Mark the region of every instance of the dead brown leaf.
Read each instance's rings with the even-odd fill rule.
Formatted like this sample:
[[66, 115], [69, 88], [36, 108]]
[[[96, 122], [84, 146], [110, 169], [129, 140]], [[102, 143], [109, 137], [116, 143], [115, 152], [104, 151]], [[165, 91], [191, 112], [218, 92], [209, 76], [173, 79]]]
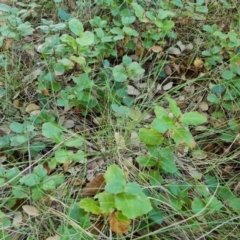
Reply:
[[21, 105], [21, 104], [20, 100], [16, 99], [13, 101], [13, 105], [15, 108], [19, 108]]
[[48, 89], [44, 89], [40, 91], [42, 92], [41, 93], [45, 96], [49, 96], [49, 92]]
[[156, 53], [158, 53], [162, 51], [163, 50], [162, 47], [161, 47], [157, 45], [156, 45], [152, 47], [151, 50]]
[[130, 220], [126, 220], [118, 219], [116, 215], [119, 213], [116, 212], [114, 212], [110, 214], [108, 219], [110, 226], [111, 230], [116, 233], [121, 234], [127, 234], [128, 232], [128, 227], [130, 226], [131, 222]]
[[102, 173], [100, 173], [96, 175], [91, 181], [92, 182], [87, 183], [85, 187], [82, 190], [82, 194], [85, 196], [93, 196], [103, 189], [105, 185], [104, 174]]
[[42, 109], [40, 108], [41, 107], [37, 105], [33, 103], [32, 103], [28, 105], [25, 109], [26, 112], [30, 113], [34, 111]]
[[4, 43], [2, 47], [2, 48], [4, 51], [8, 50], [11, 46], [14, 40], [13, 38], [7, 38], [4, 42]]
[[28, 215], [33, 216], [39, 216], [40, 213], [39, 212], [37, 208], [33, 206], [27, 205], [23, 205], [22, 207], [25, 213], [26, 212]]

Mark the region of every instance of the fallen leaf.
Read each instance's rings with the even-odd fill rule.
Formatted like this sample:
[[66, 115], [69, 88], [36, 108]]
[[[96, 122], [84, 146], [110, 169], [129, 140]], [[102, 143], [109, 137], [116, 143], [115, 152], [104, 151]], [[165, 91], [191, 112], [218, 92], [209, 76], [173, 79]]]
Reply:
[[48, 89], [44, 89], [40, 91], [42, 92], [41, 93], [45, 96], [49, 96], [49, 92]]
[[180, 48], [181, 52], [185, 51], [186, 47], [180, 40], [179, 42], [177, 42], [178, 47]]
[[173, 85], [173, 82], [171, 82], [167, 83], [167, 84], [163, 86], [163, 90], [166, 90], [164, 91], [171, 89]]
[[82, 190], [82, 194], [85, 196], [93, 196], [95, 195], [104, 188], [105, 184], [104, 175], [103, 173], [100, 173], [96, 175], [91, 181], [92, 182], [87, 183], [85, 187]]
[[172, 71], [171, 67], [169, 65], [165, 65], [164, 68], [165, 73], [169, 76], [172, 75], [173, 72]]
[[35, 111], [36, 110], [40, 110], [41, 109], [40, 106], [37, 105], [33, 103], [29, 104], [25, 109], [25, 111], [29, 113]]
[[22, 82], [29, 82], [34, 80], [39, 76], [42, 71], [40, 68], [39, 68], [35, 70], [30, 74], [26, 76], [22, 79]]
[[45, 240], [60, 240], [60, 236], [58, 235], [54, 235], [54, 236], [49, 237]]
[[122, 135], [121, 136], [119, 132], [115, 132], [114, 135], [117, 146], [118, 149], [122, 149], [125, 148], [125, 141], [123, 136]]
[[156, 45], [151, 48], [153, 52], [158, 53], [162, 51], [163, 50], [162, 47], [161, 47], [157, 45]]
[[3, 46], [2, 47], [2, 48], [4, 51], [9, 49], [11, 46], [14, 40], [13, 38], [9, 38], [5, 39]]
[[199, 109], [201, 109], [203, 111], [207, 111], [209, 108], [208, 104], [206, 102], [202, 102], [198, 105]]
[[196, 159], [201, 160], [206, 159], [207, 155], [208, 154], [204, 151], [200, 150], [194, 150], [192, 153], [193, 158]]
[[29, 215], [32, 216], [39, 216], [39, 212], [37, 208], [33, 206], [27, 205], [23, 205], [22, 207], [24, 211], [25, 212]]
[[200, 172], [196, 169], [190, 166], [189, 165], [188, 170], [189, 174], [195, 179], [201, 179], [202, 177], [202, 173]]
[[69, 119], [70, 120], [66, 120], [64, 123], [64, 127], [68, 129], [73, 128], [75, 126], [75, 122], [74, 121]]
[[21, 105], [21, 104], [20, 100], [16, 99], [13, 101], [13, 105], [15, 108], [19, 108]]
[[128, 85], [127, 87], [127, 91], [128, 95], [132, 95], [136, 96], [140, 95], [140, 91], [136, 89], [136, 88], [131, 85]]
[[176, 55], [180, 55], [181, 53], [180, 49], [175, 47], [171, 47], [168, 49], [168, 53], [171, 54]]
[[16, 212], [14, 216], [12, 224], [15, 226], [20, 227], [22, 223], [22, 213], [20, 212]]
[[118, 212], [114, 212], [109, 215], [108, 219], [110, 226], [111, 230], [116, 233], [121, 234], [127, 234], [128, 232], [128, 228], [131, 223], [131, 221], [130, 220], [120, 219], [120, 218], [118, 219], [116, 215], [118, 214]]

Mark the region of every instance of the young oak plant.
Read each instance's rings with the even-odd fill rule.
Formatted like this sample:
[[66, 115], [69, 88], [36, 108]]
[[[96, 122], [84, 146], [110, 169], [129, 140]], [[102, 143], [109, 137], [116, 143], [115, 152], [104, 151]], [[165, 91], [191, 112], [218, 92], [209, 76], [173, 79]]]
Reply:
[[140, 186], [136, 182], [130, 183], [126, 183], [126, 177], [123, 170], [116, 165], [110, 165], [104, 175], [105, 183], [106, 181], [105, 191], [95, 195], [95, 200], [90, 198], [85, 198], [81, 200], [79, 206], [86, 211], [98, 215], [102, 215], [108, 218], [109, 223], [112, 230], [117, 233], [127, 233], [129, 228], [130, 228], [131, 220], [135, 219], [148, 213], [152, 210], [152, 206], [150, 201], [147, 197], [143, 192]]

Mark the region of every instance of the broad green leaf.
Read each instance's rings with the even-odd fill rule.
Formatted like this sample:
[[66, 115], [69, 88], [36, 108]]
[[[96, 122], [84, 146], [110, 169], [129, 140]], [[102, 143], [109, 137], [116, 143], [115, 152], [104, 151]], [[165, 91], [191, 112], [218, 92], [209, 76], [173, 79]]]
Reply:
[[86, 155], [82, 150], [78, 150], [77, 152], [72, 155], [72, 160], [76, 162], [79, 162], [84, 163], [86, 159]]
[[225, 87], [221, 84], [217, 84], [219, 85], [216, 85], [213, 87], [211, 89], [212, 92], [218, 94], [218, 93], [222, 93], [226, 91]]
[[69, 27], [70, 29], [75, 35], [80, 36], [82, 35], [83, 31], [83, 25], [79, 20], [74, 18], [75, 19], [71, 19], [69, 22]]
[[140, 165], [144, 167], [155, 166], [157, 162], [157, 159], [151, 157], [147, 155], [142, 155], [144, 156], [140, 156], [136, 158], [136, 160]]
[[118, 82], [122, 82], [126, 81], [128, 76], [127, 75], [125, 68], [122, 65], [118, 65], [116, 66], [112, 69], [114, 80]]
[[125, 175], [123, 170], [121, 169], [116, 165], [113, 165], [109, 166], [105, 174], [104, 173], [104, 178], [106, 182], [106, 183], [117, 182], [121, 184], [123, 186], [127, 185], [126, 184]]
[[181, 122], [187, 125], [194, 125], [196, 126], [206, 122], [207, 120], [206, 116], [203, 115], [197, 112], [187, 112], [189, 113], [184, 113], [180, 118], [180, 122]]
[[129, 64], [126, 68], [128, 77], [131, 79], [132, 79], [136, 76], [143, 74], [145, 71], [141, 66], [140, 64], [136, 62], [133, 62]]
[[192, 202], [192, 212], [196, 214], [203, 210], [205, 206], [205, 204], [203, 200], [202, 200], [198, 197], [196, 197]]
[[167, 112], [163, 107], [159, 106], [155, 106], [155, 107], [154, 111], [157, 118], [160, 119], [164, 116], [168, 116], [168, 113]]
[[18, 133], [23, 133], [24, 131], [24, 126], [21, 124], [17, 122], [13, 122], [10, 124], [10, 128], [13, 132]]
[[28, 198], [29, 196], [29, 188], [23, 186], [17, 185], [18, 186], [14, 186], [12, 190], [13, 195], [17, 198]]
[[168, 131], [172, 131], [175, 127], [175, 124], [174, 119], [167, 116], [163, 116], [161, 119], [157, 119], [159, 118], [154, 119], [151, 125], [153, 129], [160, 133], [164, 134], [164, 133]]
[[137, 31], [130, 27], [125, 26], [124, 25], [123, 30], [127, 35], [137, 37], [139, 34]]
[[149, 179], [151, 186], [156, 186], [160, 185], [163, 181], [163, 179], [160, 174], [159, 170], [151, 170], [149, 173]]
[[144, 17], [144, 12], [145, 12], [142, 6], [135, 2], [131, 3], [132, 6], [135, 11], [135, 14], [139, 20], [142, 20]]
[[26, 138], [28, 137], [24, 135], [17, 135], [10, 138], [10, 140], [11, 144], [9, 145], [13, 146], [17, 146], [21, 145], [25, 143], [30, 139]]
[[152, 219], [155, 223], [160, 224], [163, 222], [164, 216], [163, 212], [158, 209], [159, 208], [154, 207], [149, 213], [148, 216], [149, 214], [150, 219]]
[[207, 203], [210, 202], [208, 206], [207, 205], [207, 210], [210, 211], [216, 211], [220, 210], [223, 206], [222, 202], [215, 197], [209, 196], [210, 197], [206, 197], [206, 201]]
[[173, 133], [172, 137], [175, 142], [178, 146], [178, 144], [186, 143], [190, 148], [194, 148], [196, 144], [190, 132], [188, 131], [184, 128], [175, 128], [173, 132]]
[[93, 33], [89, 31], [85, 31], [85, 33], [84, 31], [81, 37], [76, 39], [76, 42], [82, 46], [89, 46], [93, 44], [94, 42], [94, 35]]
[[177, 168], [175, 163], [175, 159], [173, 154], [170, 148], [166, 147], [160, 150], [160, 152], [161, 158], [159, 164], [164, 171], [169, 173], [173, 173], [177, 172]]
[[21, 184], [25, 184], [26, 186], [31, 187], [35, 186], [39, 184], [41, 179], [38, 175], [31, 173], [32, 174], [28, 174], [28, 175], [23, 177], [19, 180]]
[[62, 163], [68, 163], [72, 160], [73, 154], [73, 152], [72, 151], [60, 148], [56, 150], [55, 153], [55, 160], [56, 158], [57, 162]]
[[46, 179], [42, 184], [42, 189], [46, 191], [51, 190], [52, 190], [56, 189], [56, 185], [54, 181], [50, 179]]
[[62, 130], [62, 129], [55, 125], [49, 122], [42, 124], [42, 134], [44, 137], [51, 138], [54, 142], [59, 143], [63, 141]]
[[113, 194], [121, 193], [125, 190], [124, 189], [125, 184], [118, 182], [114, 181], [116, 182], [111, 182], [106, 184], [105, 189], [106, 192]]
[[124, 188], [124, 192], [127, 193], [134, 194], [132, 195], [137, 195], [142, 193], [142, 190], [140, 186], [136, 183], [127, 183], [127, 184]]
[[141, 141], [147, 145], [159, 145], [163, 142], [164, 138], [161, 134], [157, 132], [153, 129], [149, 129], [141, 128], [139, 131], [139, 137]]
[[208, 101], [217, 105], [220, 104], [220, 100], [218, 96], [214, 94], [208, 94], [207, 99]]
[[229, 206], [235, 210], [240, 211], [240, 198], [234, 198], [230, 200], [228, 204], [229, 204]]
[[84, 209], [86, 212], [90, 212], [94, 214], [98, 214], [96, 215], [100, 214], [100, 208], [97, 202], [92, 199], [88, 198], [85, 198], [81, 200], [79, 204], [80, 208]]
[[105, 192], [101, 193], [100, 193], [95, 196], [97, 198], [98, 198], [100, 206], [101, 212], [101, 213], [106, 214], [110, 214], [115, 208], [115, 201], [113, 195], [109, 193]]
[[122, 106], [118, 106], [117, 104], [112, 104], [111, 106], [112, 110], [121, 116], [124, 116], [122, 117], [129, 115], [130, 111], [130, 109], [128, 107], [124, 106], [120, 105]]
[[233, 72], [229, 70], [224, 70], [226, 71], [223, 71], [221, 75], [223, 79], [228, 80], [230, 80], [236, 76], [237, 75]]
[[176, 101], [172, 99], [169, 97], [167, 99], [169, 103], [170, 110], [173, 115], [178, 118], [179, 117], [181, 113], [180, 109], [177, 105]]
[[64, 142], [64, 145], [68, 147], [78, 147], [82, 146], [83, 142], [83, 138], [79, 136], [69, 139], [68, 140]]
[[45, 178], [46, 178], [47, 174], [47, 170], [45, 168], [44, 169], [42, 165], [38, 165], [38, 166], [34, 168], [33, 173], [40, 177], [41, 180]]
[[126, 216], [129, 219], [134, 219], [145, 214], [149, 212], [152, 208], [151, 204], [149, 200], [143, 193], [139, 194], [138, 195], [138, 196], [127, 193], [119, 193], [121, 194], [117, 194], [115, 198], [115, 204], [117, 209], [122, 212], [122, 214]]

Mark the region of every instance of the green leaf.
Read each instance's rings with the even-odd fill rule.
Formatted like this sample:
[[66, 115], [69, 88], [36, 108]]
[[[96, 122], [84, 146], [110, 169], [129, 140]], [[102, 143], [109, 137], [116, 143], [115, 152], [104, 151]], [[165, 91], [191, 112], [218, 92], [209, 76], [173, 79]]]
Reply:
[[217, 105], [220, 104], [220, 100], [218, 96], [214, 94], [208, 94], [207, 99], [208, 101]]
[[211, 88], [211, 91], [214, 93], [218, 93], [216, 94], [221, 93], [222, 93], [226, 91], [225, 87], [221, 84], [217, 84], [219, 85], [215, 85], [215, 86]]
[[65, 149], [60, 148], [56, 150], [55, 153], [55, 160], [56, 158], [57, 162], [62, 163], [68, 163], [72, 160], [73, 154], [73, 152], [69, 150], [65, 150]]
[[74, 154], [72, 156], [72, 160], [76, 162], [79, 162], [84, 163], [86, 158], [86, 154], [81, 150], [79, 150]]
[[28, 198], [29, 196], [29, 188], [22, 186], [16, 185], [18, 186], [13, 187], [12, 192], [15, 197], [20, 199], [23, 198]]
[[62, 129], [53, 124], [49, 122], [42, 124], [42, 135], [48, 138], [51, 138], [54, 142], [59, 143], [63, 141], [62, 130]]
[[228, 80], [230, 80], [236, 76], [237, 75], [233, 72], [229, 70], [224, 70], [226, 71], [223, 71], [221, 75], [223, 79]]
[[141, 128], [139, 131], [139, 137], [141, 141], [147, 145], [159, 145], [163, 142], [164, 138], [161, 134], [157, 132], [153, 129], [149, 129]]
[[13, 122], [10, 124], [10, 128], [13, 132], [18, 133], [23, 133], [24, 131], [24, 126], [21, 124], [17, 122]]
[[163, 179], [160, 174], [159, 170], [151, 170], [149, 173], [149, 179], [151, 186], [159, 186], [163, 181]]
[[80, 208], [84, 209], [85, 211], [90, 212], [94, 214], [98, 214], [96, 215], [100, 214], [100, 208], [97, 202], [92, 199], [88, 198], [85, 198], [81, 200], [79, 204]]
[[168, 147], [166, 147], [160, 150], [160, 154], [161, 158], [159, 163], [162, 168], [165, 172], [172, 173], [173, 173], [177, 172], [177, 168], [175, 163], [175, 159], [171, 149]]
[[168, 131], [171, 131], [175, 128], [175, 124], [174, 119], [166, 116], [164, 116], [160, 119], [156, 118], [152, 123], [151, 127], [158, 132], [163, 134]]
[[79, 45], [84, 46], [89, 46], [93, 44], [94, 42], [94, 35], [93, 33], [89, 31], [84, 31], [81, 37], [82, 38], [77, 38], [76, 41]]
[[144, 156], [140, 156], [136, 158], [136, 160], [140, 165], [144, 167], [155, 166], [157, 162], [157, 161], [156, 159], [151, 157], [147, 155], [142, 155]]
[[177, 105], [176, 101], [168, 97], [167, 99], [169, 103], [170, 110], [173, 115], [178, 118], [179, 117], [181, 113], [180, 109]]
[[142, 190], [140, 186], [138, 185], [140, 184], [134, 183], [129, 183], [125, 186], [124, 191], [125, 193], [129, 193], [135, 195], [141, 194], [142, 192]]
[[121, 116], [124, 117], [128, 115], [129, 115], [130, 111], [130, 109], [128, 107], [124, 106], [120, 105], [122, 106], [118, 106], [117, 104], [112, 104], [111, 106], [112, 110]]
[[70, 29], [75, 35], [80, 36], [82, 35], [83, 31], [83, 25], [79, 20], [74, 18], [75, 19], [71, 19], [69, 22], [69, 27]]
[[112, 69], [114, 80], [118, 82], [123, 82], [128, 79], [126, 78], [128, 77], [125, 69], [122, 65], [118, 65], [116, 66]]
[[122, 183], [122, 184], [126, 184], [124, 171], [121, 169], [116, 165], [113, 165], [109, 166], [105, 174], [104, 173], [104, 177], [107, 183], [112, 182], [118, 181]]
[[137, 16], [139, 20], [143, 19], [144, 15], [144, 11], [145, 12], [141, 5], [137, 4], [139, 3], [134, 2], [130, 4], [132, 5], [132, 6], [135, 11], [135, 15]]
[[148, 215], [149, 215], [150, 219], [152, 219], [155, 223], [160, 224], [162, 223], [164, 218], [164, 214], [159, 209], [155, 207], [156, 208], [154, 208], [150, 211]]
[[176, 144], [186, 143], [190, 148], [194, 148], [196, 143], [195, 142], [190, 132], [188, 131], [184, 128], [175, 128], [173, 132], [173, 133], [172, 137]]
[[64, 145], [68, 147], [78, 147], [82, 146], [83, 142], [83, 138], [79, 136], [69, 139], [68, 140], [64, 142]]
[[210, 197], [206, 197], [206, 201], [209, 202], [210, 202], [208, 206], [207, 205], [207, 210], [210, 211], [216, 211], [220, 210], [223, 206], [222, 202], [215, 197], [209, 196]]
[[237, 211], [240, 211], [240, 198], [234, 198], [230, 200], [228, 204], [229, 204], [230, 207]]
[[134, 219], [145, 214], [149, 212], [152, 208], [151, 204], [149, 200], [143, 193], [139, 194], [138, 195], [138, 196], [127, 193], [119, 193], [121, 194], [117, 194], [115, 198], [115, 204], [117, 209], [122, 212], [122, 214], [126, 216], [129, 219]]
[[194, 125], [196, 126], [206, 122], [207, 120], [206, 116], [203, 115], [197, 112], [190, 112], [183, 114], [180, 118], [180, 122], [181, 122], [187, 125]]
[[41, 179], [38, 175], [31, 173], [32, 174], [28, 174], [28, 175], [23, 177], [19, 180], [21, 184], [25, 184], [27, 186], [32, 187], [38, 185], [40, 183]]
[[130, 27], [125, 26], [124, 25], [123, 30], [127, 35], [136, 37], [140, 34], [138, 32]]
[[109, 193], [105, 192], [101, 193], [100, 193], [95, 196], [97, 198], [98, 198], [100, 206], [101, 212], [101, 213], [106, 214], [110, 214], [115, 208], [115, 201], [113, 195]]
[[195, 215], [196, 214], [203, 210], [205, 206], [205, 205], [204, 201], [197, 197], [192, 201], [192, 211]]
[[169, 116], [168, 115], [167, 111], [162, 107], [160, 106], [155, 106], [155, 107], [154, 111], [157, 118], [160, 119], [165, 116]]

